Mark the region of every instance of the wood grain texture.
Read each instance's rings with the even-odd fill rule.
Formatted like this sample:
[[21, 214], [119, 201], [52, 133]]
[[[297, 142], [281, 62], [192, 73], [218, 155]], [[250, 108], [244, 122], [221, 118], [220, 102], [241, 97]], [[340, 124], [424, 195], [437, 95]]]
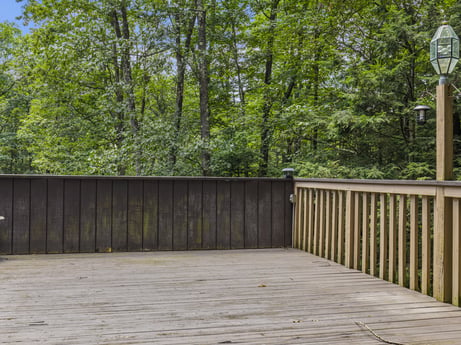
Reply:
[[63, 201], [64, 193], [64, 179], [56, 179], [48, 181], [48, 190], [47, 197], [48, 197], [47, 206], [47, 253], [63, 253], [63, 232], [64, 222], [63, 224], [64, 216], [64, 205]]
[[30, 180], [14, 180], [13, 193], [13, 253], [24, 254], [29, 253], [30, 247], [29, 243], [30, 239]]
[[80, 246], [80, 208], [81, 204], [80, 197], [80, 180], [64, 180], [64, 222], [63, 233], [64, 239], [63, 248], [65, 253], [78, 253]]
[[364, 324], [385, 340], [393, 343], [436, 345], [458, 344], [461, 337], [461, 309], [437, 302], [432, 298], [344, 267], [333, 262], [296, 250], [264, 250], [90, 254], [49, 256], [13, 256], [0, 262], [0, 285], [2, 314], [0, 320], [0, 344], [86, 345], [145, 344], [177, 345], [182, 344], [243, 344], [378, 345], [382, 343], [365, 328]]
[[30, 222], [30, 253], [35, 254], [41, 254], [46, 253], [47, 211], [47, 181], [44, 179], [31, 179], [30, 200], [31, 207]]

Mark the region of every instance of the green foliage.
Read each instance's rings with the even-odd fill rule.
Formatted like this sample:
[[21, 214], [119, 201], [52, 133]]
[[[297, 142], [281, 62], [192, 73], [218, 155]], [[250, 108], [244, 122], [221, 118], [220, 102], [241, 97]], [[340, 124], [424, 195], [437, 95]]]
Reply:
[[[444, 13], [451, 13], [450, 24], [461, 33], [461, 2], [455, 0], [399, 1], [245, 0], [205, 1], [209, 84], [210, 140], [202, 140], [199, 88], [199, 69], [202, 49], [199, 45], [196, 2], [191, 0], [24, 0], [24, 21], [33, 22], [36, 28], [26, 35], [10, 24], [0, 22], [0, 173], [21, 173], [167, 175], [200, 175], [203, 151], [210, 152], [211, 174], [226, 176], [255, 176], [262, 172], [270, 176], [280, 176], [281, 169], [290, 166], [296, 168], [298, 176], [306, 177], [434, 179], [435, 121], [431, 117], [425, 127], [416, 126], [412, 109], [417, 104], [434, 105], [434, 87], [437, 82], [428, 59], [428, 44]], [[461, 179], [461, 146], [455, 145], [455, 173]], [[455, 129], [455, 141], [459, 142], [460, 128]], [[452, 78], [456, 86], [459, 76], [456, 72]]]

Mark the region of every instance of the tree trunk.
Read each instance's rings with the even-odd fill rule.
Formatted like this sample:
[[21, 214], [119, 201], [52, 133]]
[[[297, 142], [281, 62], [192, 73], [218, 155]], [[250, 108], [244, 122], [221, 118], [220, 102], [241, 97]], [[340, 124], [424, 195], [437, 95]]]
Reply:
[[266, 176], [268, 171], [269, 153], [271, 134], [271, 130], [269, 121], [272, 107], [272, 97], [270, 87], [272, 80], [273, 56], [275, 29], [279, 0], [274, 0], [271, 5], [271, 10], [269, 18], [270, 25], [267, 42], [264, 83], [266, 87], [264, 94], [264, 100], [262, 116], [261, 143], [260, 156], [261, 160], [259, 168], [259, 176]]
[[206, 12], [203, 5], [203, 0], [197, 0], [198, 22], [198, 36], [199, 64], [199, 81], [201, 131], [201, 136], [203, 148], [202, 149], [201, 161], [202, 175], [206, 176], [210, 174], [210, 153], [209, 149], [210, 131], [209, 118], [210, 120], [209, 101], [209, 86], [208, 67], [207, 50], [206, 27]]
[[181, 16], [179, 12], [174, 14], [175, 22], [175, 33], [176, 55], [175, 53], [177, 77], [176, 84], [176, 95], [174, 119], [174, 127], [173, 142], [170, 151], [170, 170], [172, 175], [175, 175], [176, 171], [176, 167], [178, 150], [178, 143], [181, 126], [181, 122], [183, 109], [186, 62], [186, 56], [190, 50], [192, 33], [195, 25], [196, 16], [195, 14], [189, 19], [186, 35], [186, 39], [184, 45], [184, 49], [182, 48], [181, 33], [182, 35], [181, 26]]

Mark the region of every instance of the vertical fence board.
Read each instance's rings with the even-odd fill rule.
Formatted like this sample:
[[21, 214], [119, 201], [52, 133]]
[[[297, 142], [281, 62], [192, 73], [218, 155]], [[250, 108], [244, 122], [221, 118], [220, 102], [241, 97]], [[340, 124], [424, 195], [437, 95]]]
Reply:
[[397, 263], [397, 238], [396, 205], [397, 207], [396, 200], [397, 196], [391, 193], [389, 203], [389, 267], [388, 280], [393, 283], [396, 281]]
[[258, 248], [258, 181], [249, 181], [245, 183], [245, 223], [245, 248]]
[[96, 211], [97, 215], [96, 230], [96, 252], [108, 252], [112, 251], [112, 184], [112, 180], [97, 180], [97, 197]]
[[202, 227], [203, 231], [202, 242], [202, 249], [216, 249], [217, 245], [217, 186], [216, 182], [212, 181], [203, 181], [203, 208]]
[[[198, 216], [195, 211], [197, 207], [201, 207], [201, 204], [196, 205], [197, 193], [201, 196], [201, 185], [199, 190], [193, 186], [189, 188], [187, 181], [174, 181], [173, 200], [174, 200], [173, 219], [173, 250], [178, 250], [197, 249], [196, 238], [191, 238], [191, 245], [188, 249], [188, 207], [189, 205], [190, 212], [189, 223], [191, 232], [196, 234], [201, 232], [193, 231], [197, 229], [197, 220]], [[194, 196], [190, 194], [195, 193]], [[188, 191], [190, 192], [188, 196]]]
[[231, 245], [231, 184], [226, 181], [218, 181], [217, 184], [217, 249], [230, 249]]
[[421, 226], [422, 230], [422, 256], [421, 279], [421, 292], [426, 295], [429, 294], [431, 285], [430, 273], [431, 271], [431, 244], [430, 221], [431, 216], [430, 207], [430, 200], [428, 196], [423, 196], [422, 199], [422, 214], [421, 212], [422, 222]]
[[64, 240], [63, 249], [65, 253], [78, 253], [80, 246], [80, 180], [64, 180], [64, 223], [63, 234]]
[[30, 231], [30, 252], [33, 254], [41, 254], [46, 253], [47, 229], [47, 179], [31, 179], [31, 198]]
[[0, 221], [0, 254], [13, 254], [12, 241], [13, 232], [12, 234], [13, 223], [13, 179], [7, 178], [9, 179], [0, 179], [0, 216], [4, 217], [4, 219]]
[[80, 207], [81, 211], [80, 228], [80, 252], [95, 252], [96, 244], [96, 186], [97, 188], [96, 180], [81, 180], [81, 203]]
[[112, 205], [113, 209], [112, 218], [112, 249], [115, 251], [127, 251], [128, 249], [127, 243], [128, 235], [128, 181], [124, 180], [115, 180], [113, 183], [113, 196]]
[[245, 223], [244, 225], [245, 219], [244, 215], [245, 213], [245, 186], [243, 182], [235, 182], [231, 184], [231, 249], [241, 249], [245, 247], [245, 234], [244, 236]]
[[399, 210], [398, 233], [398, 283], [402, 286], [406, 286], [407, 249], [407, 203], [407, 199], [406, 195], [401, 194], [399, 200]]
[[15, 179], [13, 189], [13, 252], [16, 254], [25, 254], [29, 253], [30, 230], [29, 226], [30, 222], [30, 179]]
[[127, 222], [128, 230], [127, 247], [128, 251], [141, 251], [143, 248], [143, 181], [139, 180], [130, 180], [128, 183], [128, 207]]
[[143, 250], [147, 251], [156, 250], [158, 249], [158, 206], [159, 202], [158, 197], [158, 181], [144, 181], [143, 204]]
[[292, 247], [292, 234], [293, 222], [292, 224], [293, 218], [293, 205], [290, 201], [290, 197], [294, 192], [294, 184], [292, 180], [286, 179], [283, 183], [285, 187], [285, 195], [283, 201], [285, 212], [284, 218], [285, 224], [284, 228], [285, 234], [285, 241], [284, 245], [287, 247]]
[[63, 179], [49, 179], [48, 184], [48, 192], [47, 229], [47, 253], [63, 253], [63, 216], [64, 212], [63, 197], [64, 182]]
[[409, 285], [411, 290], [417, 290], [419, 286], [418, 281], [418, 263], [419, 253], [418, 249], [419, 245], [418, 232], [419, 228], [418, 223], [418, 197], [415, 195], [411, 195], [410, 200], [410, 280]]
[[[271, 202], [272, 196], [272, 183], [270, 182], [260, 181], [258, 188], [258, 248], [270, 248], [272, 245], [272, 240], [271, 242], [272, 234]], [[299, 231], [301, 232], [301, 228]]]
[[272, 184], [271, 216], [271, 236], [272, 247], [284, 247], [285, 234], [284, 211], [284, 199], [285, 195], [284, 190], [284, 184], [282, 183], [276, 182]]
[[388, 196], [384, 193], [380, 193], [380, 233], [379, 237], [380, 243], [380, 251], [379, 278], [384, 280], [388, 278], [388, 271], [389, 241], [388, 230], [389, 226], [388, 217]]
[[188, 212], [188, 243], [189, 249], [200, 249], [202, 246], [203, 224], [202, 219], [203, 186], [202, 181], [189, 181]]
[[320, 196], [322, 192], [321, 190], [316, 189], [314, 193], [315, 211], [314, 218], [313, 239], [313, 249], [312, 253], [315, 255], [319, 255], [319, 245], [320, 239], [319, 241], [321, 221], [320, 220], [321, 213], [320, 211], [322, 207], [321, 202], [321, 198]]
[[158, 238], [158, 249], [163, 250], [172, 250], [173, 248], [173, 182], [171, 181], [159, 181], [159, 207]]

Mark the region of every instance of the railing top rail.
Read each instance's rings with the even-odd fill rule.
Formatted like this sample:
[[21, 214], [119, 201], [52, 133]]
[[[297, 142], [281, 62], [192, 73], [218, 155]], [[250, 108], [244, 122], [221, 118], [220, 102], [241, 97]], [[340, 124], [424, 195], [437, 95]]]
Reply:
[[265, 181], [269, 182], [276, 181], [294, 181], [289, 179], [281, 178], [259, 177], [215, 177], [193, 176], [124, 176], [104, 175], [106, 176], [98, 175], [61, 175], [39, 174], [0, 174], [0, 179], [42, 179], [67, 179], [90, 180], [141, 180], [164, 181], [184, 180], [191, 181]]
[[295, 186], [298, 188], [311, 188], [337, 190], [380, 193], [403, 194], [407, 194], [433, 196], [436, 194], [436, 189], [440, 187], [445, 187], [445, 189], [450, 190], [450, 196], [461, 195], [461, 181], [444, 181], [426, 180], [422, 181], [408, 180], [385, 180], [333, 179], [297, 179], [295, 181]]

